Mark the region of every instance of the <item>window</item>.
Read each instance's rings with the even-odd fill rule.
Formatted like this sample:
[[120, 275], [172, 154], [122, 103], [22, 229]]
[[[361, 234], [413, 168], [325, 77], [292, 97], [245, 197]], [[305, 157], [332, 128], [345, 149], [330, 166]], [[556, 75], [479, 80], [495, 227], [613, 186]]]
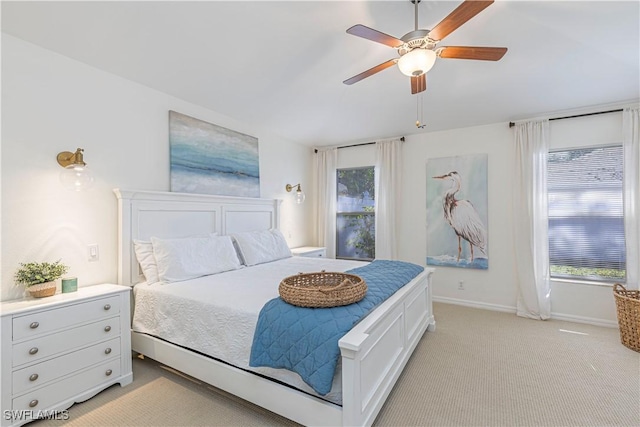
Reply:
[[548, 160], [549, 248], [551, 277], [568, 279], [605, 282], [615, 282], [624, 281], [626, 265], [624, 231], [623, 200], [623, 150], [621, 145], [573, 149], [549, 152]]
[[375, 192], [374, 173], [374, 166], [369, 167], [337, 170], [337, 206], [336, 229], [337, 233], [336, 244], [336, 258], [372, 260], [375, 256], [375, 217], [374, 196]]

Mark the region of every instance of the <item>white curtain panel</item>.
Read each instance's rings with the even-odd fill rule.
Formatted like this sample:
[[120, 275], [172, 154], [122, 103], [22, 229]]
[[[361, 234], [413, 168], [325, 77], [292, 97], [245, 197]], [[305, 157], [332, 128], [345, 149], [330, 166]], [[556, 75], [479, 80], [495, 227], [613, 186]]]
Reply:
[[326, 247], [326, 253], [328, 258], [335, 258], [336, 244], [336, 219], [337, 159], [337, 148], [331, 148], [327, 149], [319, 149], [315, 155], [315, 164], [314, 166], [317, 199], [317, 210], [316, 214], [317, 224], [317, 229], [316, 240], [320, 246]]
[[549, 270], [547, 173], [547, 160], [549, 147], [548, 136], [548, 120], [516, 123], [515, 135], [514, 184], [513, 191], [514, 235], [514, 248], [516, 259], [516, 278], [518, 287], [517, 316], [541, 320], [550, 318], [551, 310]]
[[624, 161], [624, 176], [623, 180], [626, 254], [626, 288], [640, 289], [640, 232], [639, 228], [640, 216], [640, 107], [623, 108], [623, 139]]
[[397, 219], [399, 215], [401, 200], [402, 142], [400, 138], [396, 138], [376, 142], [375, 189], [375, 259], [397, 259]]

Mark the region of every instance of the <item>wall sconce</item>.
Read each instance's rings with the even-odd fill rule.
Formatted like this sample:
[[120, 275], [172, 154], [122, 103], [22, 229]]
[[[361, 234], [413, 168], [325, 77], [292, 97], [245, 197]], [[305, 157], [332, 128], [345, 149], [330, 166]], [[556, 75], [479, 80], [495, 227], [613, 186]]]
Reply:
[[305, 194], [301, 189], [301, 185], [299, 184], [293, 185], [287, 184], [285, 188], [287, 192], [291, 192], [296, 186], [296, 193], [295, 197], [296, 201], [297, 204], [301, 204], [304, 202], [305, 198]]
[[89, 188], [94, 183], [94, 178], [91, 172], [87, 167], [83, 159], [83, 149], [79, 148], [74, 153], [66, 151], [60, 152], [57, 156], [57, 161], [64, 169], [60, 174], [60, 180], [64, 187], [70, 190], [79, 191]]

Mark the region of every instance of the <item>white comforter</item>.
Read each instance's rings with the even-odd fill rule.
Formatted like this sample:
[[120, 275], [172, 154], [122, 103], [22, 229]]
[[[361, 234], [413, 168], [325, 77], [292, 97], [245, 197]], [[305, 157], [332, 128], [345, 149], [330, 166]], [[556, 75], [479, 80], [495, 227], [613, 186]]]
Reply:
[[[318, 395], [295, 373], [281, 369], [248, 367], [253, 336], [259, 313], [266, 302], [278, 296], [278, 285], [283, 278], [294, 274], [322, 271], [344, 271], [365, 265], [361, 262], [320, 258], [292, 257], [281, 260], [181, 282], [166, 284], [158, 283], [150, 285], [142, 282], [134, 287], [135, 306], [132, 325], [134, 331], [156, 336], [178, 345], [184, 346], [221, 360], [243, 369], [251, 370], [284, 382], [310, 394]], [[338, 372], [334, 378], [332, 391], [323, 398], [341, 404], [341, 391], [340, 376]]]

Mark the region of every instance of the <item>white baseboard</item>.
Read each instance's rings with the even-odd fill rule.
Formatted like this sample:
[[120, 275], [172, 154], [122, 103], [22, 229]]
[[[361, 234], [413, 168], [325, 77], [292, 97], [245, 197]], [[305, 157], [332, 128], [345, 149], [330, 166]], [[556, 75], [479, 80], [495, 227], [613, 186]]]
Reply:
[[[516, 307], [466, 300], [454, 298], [433, 296], [432, 301], [475, 308], [496, 311], [511, 313], [516, 314]], [[616, 321], [594, 318], [557, 313], [551, 312], [551, 319], [587, 324], [604, 327], [613, 328], [619, 327]]]
[[604, 319], [592, 318], [580, 316], [570, 315], [559, 313], [553, 313], [552, 311], [551, 316], [552, 319], [567, 321], [576, 323], [580, 323], [587, 324], [604, 327], [613, 328], [618, 328], [617, 321], [606, 320]]
[[457, 305], [494, 311], [506, 312], [516, 314], [516, 307], [505, 306], [501, 305], [480, 302], [447, 297], [443, 297], [433, 296], [432, 299], [435, 302], [440, 302], [444, 303]]

